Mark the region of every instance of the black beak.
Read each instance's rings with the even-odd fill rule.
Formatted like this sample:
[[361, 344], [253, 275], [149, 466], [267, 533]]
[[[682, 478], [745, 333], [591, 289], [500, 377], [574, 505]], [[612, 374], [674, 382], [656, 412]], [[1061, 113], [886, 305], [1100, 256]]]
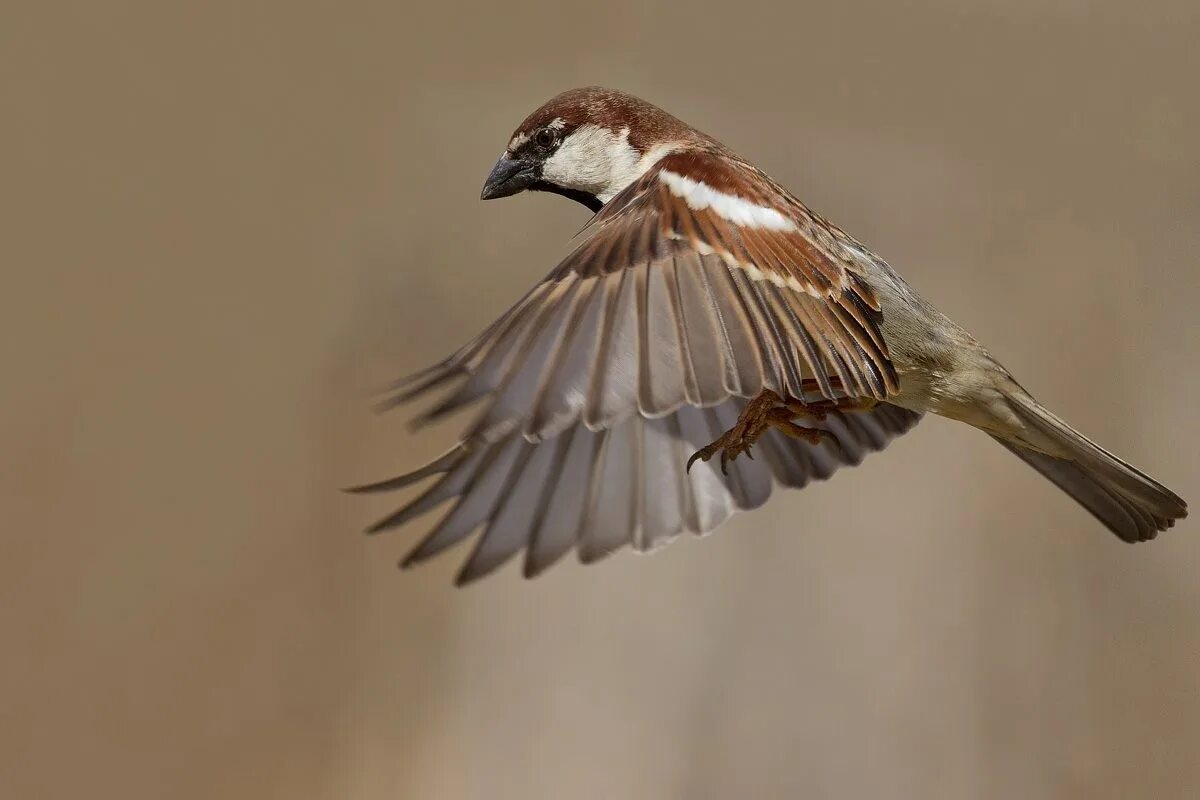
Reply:
[[529, 188], [539, 179], [540, 165], [534, 162], [510, 158], [506, 152], [496, 163], [486, 180], [481, 193], [481, 199], [487, 200], [511, 196]]

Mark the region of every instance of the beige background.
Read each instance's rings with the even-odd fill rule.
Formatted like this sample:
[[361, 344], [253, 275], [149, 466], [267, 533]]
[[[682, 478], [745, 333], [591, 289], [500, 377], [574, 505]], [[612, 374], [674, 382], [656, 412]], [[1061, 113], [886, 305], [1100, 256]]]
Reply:
[[936, 303], [975, 332], [1052, 408], [1194, 501], [1200, 496], [1196, 407], [1200, 288], [1200, 7], [1194, 2], [1120, 2], [730, 3], [425, 4], [349, 2], [107, 3], [8, 7], [0, 33], [3, 392], [0, 419], [0, 795], [5, 797], [240, 798], [1196, 797], [1200, 790], [1200, 529], [1190, 520], [1149, 546], [1127, 547], [982, 434], [933, 419], [864, 466], [737, 520], [709, 539], [587, 568], [568, 562], [530, 583], [513, 568], [464, 592], [449, 586], [461, 552], [412, 573], [394, 569], [419, 529], [368, 541], [357, 532], [402, 499], [342, 496], [336, 487], [398, 473], [448, 446], [454, 427], [408, 436], [403, 414], [373, 415], [370, 389], [456, 347], [551, 267], [588, 214], [551, 195], [480, 204], [477, 189], [516, 122], [555, 91], [597, 82], [639, 93], [725, 140], [885, 256]]

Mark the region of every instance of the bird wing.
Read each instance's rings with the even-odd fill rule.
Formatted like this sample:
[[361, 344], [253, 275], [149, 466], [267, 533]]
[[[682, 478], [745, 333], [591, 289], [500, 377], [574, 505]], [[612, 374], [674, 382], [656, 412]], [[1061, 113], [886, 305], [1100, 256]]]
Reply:
[[740, 408], [736, 398], [705, 409], [688, 405], [654, 420], [633, 415], [607, 429], [593, 430], [579, 420], [551, 440], [532, 442], [514, 431], [496, 440], [467, 440], [416, 472], [354, 490], [362, 492], [388, 491], [438, 476], [425, 492], [369, 529], [373, 532], [393, 529], [444, 504], [449, 510], [403, 562], [408, 567], [447, 550], [482, 529], [472, 552], [458, 574], [459, 585], [483, 577], [524, 549], [524, 575], [536, 576], [574, 547], [583, 563], [595, 561], [627, 545], [646, 552], [663, 545], [685, 530], [700, 534], [710, 532], [736, 511], [758, 507], [767, 500], [775, 483], [798, 488], [829, 477], [841, 465], [857, 465], [867, 453], [879, 450], [918, 421], [921, 415], [883, 402], [868, 412], [831, 413], [815, 425], [830, 431], [835, 439], [815, 444], [768, 431], [755, 446], [756, 460], [740, 459], [730, 463], [727, 476], [713, 463], [699, 463], [689, 472], [684, 468], [687, 455], [735, 424]]
[[845, 395], [885, 399], [898, 390], [897, 378], [880, 331], [881, 313], [877, 297], [858, 273], [849, 237], [811, 212], [756, 168], [716, 150], [679, 152], [667, 156], [603, 207], [587, 228], [587, 237], [538, 285], [479, 336], [445, 360], [396, 384], [393, 402], [402, 402], [462, 379], [456, 389], [425, 415], [428, 420], [486, 398], [479, 417], [466, 438], [495, 441], [517, 431], [531, 441], [553, 437], [580, 421], [591, 430], [605, 430], [634, 415], [655, 419], [686, 406], [712, 407], [734, 397], [751, 398], [765, 389], [803, 398], [807, 379], [827, 399]]

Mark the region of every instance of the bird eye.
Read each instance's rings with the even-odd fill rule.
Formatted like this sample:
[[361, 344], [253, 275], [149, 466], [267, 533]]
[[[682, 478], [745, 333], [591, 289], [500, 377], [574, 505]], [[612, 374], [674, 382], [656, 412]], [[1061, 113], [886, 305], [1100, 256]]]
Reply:
[[537, 145], [544, 148], [548, 148], [554, 145], [557, 140], [557, 134], [553, 129], [547, 128], [542, 128], [535, 133], [534, 140]]

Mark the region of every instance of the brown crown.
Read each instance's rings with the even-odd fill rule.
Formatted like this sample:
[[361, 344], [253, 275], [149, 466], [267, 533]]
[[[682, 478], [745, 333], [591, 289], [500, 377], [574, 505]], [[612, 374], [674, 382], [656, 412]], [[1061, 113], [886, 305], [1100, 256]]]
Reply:
[[675, 141], [684, 142], [709, 143], [711, 139], [654, 105], [625, 92], [599, 87], [586, 87], [566, 91], [554, 97], [527, 117], [512, 135], [529, 134], [556, 119], [563, 120], [567, 133], [584, 124], [591, 124], [617, 131], [628, 127], [630, 144], [644, 153], [656, 144]]

